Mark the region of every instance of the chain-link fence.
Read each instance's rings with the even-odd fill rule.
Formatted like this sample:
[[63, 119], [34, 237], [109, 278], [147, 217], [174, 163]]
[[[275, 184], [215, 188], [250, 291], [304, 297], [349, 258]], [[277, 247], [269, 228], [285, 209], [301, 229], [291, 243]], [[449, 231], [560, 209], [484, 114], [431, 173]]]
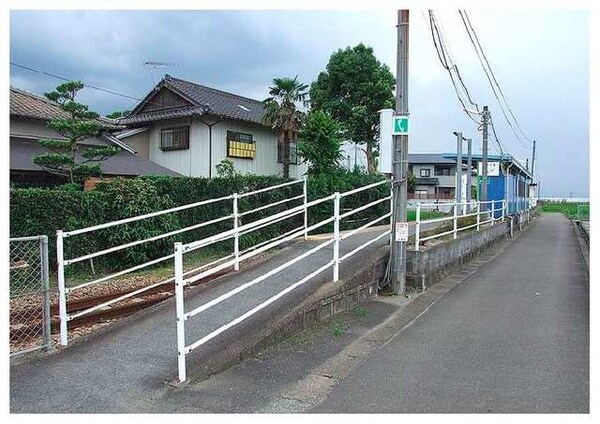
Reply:
[[14, 356], [35, 350], [51, 347], [50, 322], [50, 305], [48, 267], [48, 240], [46, 235], [10, 239], [10, 260], [9, 264], [10, 274], [9, 290], [10, 294], [10, 355]]

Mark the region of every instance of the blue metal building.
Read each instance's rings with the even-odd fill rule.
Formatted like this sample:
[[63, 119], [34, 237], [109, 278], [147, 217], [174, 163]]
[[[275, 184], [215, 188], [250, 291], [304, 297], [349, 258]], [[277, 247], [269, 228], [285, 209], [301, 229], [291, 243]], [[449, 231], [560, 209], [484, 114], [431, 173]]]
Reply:
[[[500, 201], [506, 199], [508, 203], [508, 214], [510, 215], [531, 207], [530, 200], [530, 186], [534, 184], [533, 176], [522, 163], [509, 154], [506, 153], [502, 155], [488, 155], [488, 200], [495, 200]], [[472, 156], [473, 166], [477, 167], [478, 171], [478, 175], [481, 175], [481, 168], [482, 154], [476, 154]], [[456, 160], [456, 153], [443, 154], [443, 157]], [[478, 176], [478, 193], [481, 193], [481, 178]], [[499, 217], [501, 213], [499, 210], [494, 216]], [[463, 157], [463, 163], [466, 163], [466, 157]], [[495, 208], [500, 208], [499, 203]]]

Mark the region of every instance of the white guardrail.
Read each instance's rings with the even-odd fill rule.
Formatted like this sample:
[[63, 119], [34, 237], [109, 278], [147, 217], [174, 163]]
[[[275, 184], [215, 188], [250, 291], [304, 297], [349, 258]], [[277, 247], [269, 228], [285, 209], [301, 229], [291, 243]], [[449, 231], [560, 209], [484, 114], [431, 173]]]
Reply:
[[[342, 198], [389, 183], [385, 180], [342, 193], [337, 192], [332, 195], [303, 204], [285, 211], [213, 236], [187, 244], [175, 243], [174, 249], [175, 265], [175, 282], [177, 329], [178, 375], [180, 382], [186, 381], [186, 355], [232, 327], [242, 322], [259, 311], [331, 267], [333, 271], [333, 282], [339, 281], [339, 264], [376, 241], [391, 234], [389, 229], [363, 243], [353, 250], [340, 257], [340, 241], [349, 238], [364, 229], [391, 217], [391, 210], [379, 217], [353, 230], [340, 235], [340, 221], [357, 213], [384, 202], [391, 202], [391, 195], [377, 200], [343, 213], [340, 212], [340, 202]], [[192, 310], [185, 312], [184, 287], [200, 279], [210, 275], [234, 263], [238, 263], [287, 241], [322, 227], [333, 222], [334, 232], [332, 237], [281, 265]], [[186, 321], [231, 297], [273, 276], [330, 245], [333, 245], [333, 253], [330, 261], [243, 314], [190, 344], [186, 346], [185, 327]], [[183, 269], [183, 255], [221, 240], [246, 234], [259, 228], [304, 212], [306, 217], [307, 209], [327, 201], [333, 201], [333, 215], [309, 227], [306, 222], [304, 228], [300, 227], [263, 244], [254, 251], [241, 254], [221, 264], [195, 275], [187, 277]], [[222, 260], [229, 259], [225, 256]]]
[[[473, 228], [479, 231], [482, 225], [490, 224], [493, 225], [497, 221], [504, 221], [506, 214], [506, 204], [505, 200], [493, 200], [489, 201], [479, 201], [452, 203], [417, 203], [416, 208], [414, 249], [418, 251], [422, 242], [429, 240], [446, 236], [452, 234], [454, 239], [457, 239], [458, 232]], [[421, 237], [422, 225], [439, 223], [453, 221], [453, 229], [424, 237]], [[421, 217], [423, 208], [429, 208], [433, 211], [442, 205], [451, 207], [453, 212], [452, 216], [448, 216], [428, 219], [424, 220]], [[458, 225], [461, 218], [476, 216], [476, 223], [462, 226]], [[477, 212], [468, 212], [463, 214], [459, 214], [459, 209], [468, 211], [474, 205]], [[496, 217], [496, 212], [501, 212], [499, 217]], [[491, 206], [488, 211], [488, 205]], [[499, 203], [500, 207], [496, 208]]]
[[[233, 230], [211, 237], [212, 242], [204, 245], [227, 239], [226, 234], [230, 234], [234, 239], [234, 250], [232, 254], [196, 268], [186, 271], [185, 275], [193, 274], [231, 257], [226, 266], [218, 265], [219, 271], [233, 265], [235, 270], [239, 270], [239, 262], [247, 257], [249, 251], [259, 252], [264, 251], [263, 247], [274, 239], [258, 244], [242, 252], [239, 251], [239, 240], [240, 236], [296, 215], [304, 214], [304, 225], [293, 231], [306, 237], [308, 221], [307, 183], [305, 178], [240, 194], [236, 193], [223, 197], [201, 201], [190, 204], [71, 231], [57, 230], [57, 251], [60, 329], [60, 344], [66, 347], [68, 343], [68, 322], [75, 319], [165, 284], [174, 282], [174, 277], [146, 286], [118, 297], [72, 314], [68, 314], [68, 295], [85, 287], [106, 282], [116, 278], [173, 259], [175, 255], [171, 254], [145, 262], [123, 270], [68, 288], [65, 279], [65, 267], [83, 261], [135, 246], [169, 237], [224, 221], [233, 220]], [[158, 216], [225, 201], [232, 201], [232, 214], [148, 238], [138, 240], [69, 259], [64, 258], [64, 241], [69, 237], [113, 227]], [[303, 184], [303, 194], [255, 208], [251, 210], [240, 212], [238, 206], [239, 199], [274, 190], [297, 184]], [[265, 209], [302, 199], [302, 204], [279, 214], [253, 222], [243, 227], [238, 226], [240, 217], [248, 215]], [[215, 272], [199, 274], [207, 277]], [[278, 239], [286, 237], [285, 233], [275, 238]]]

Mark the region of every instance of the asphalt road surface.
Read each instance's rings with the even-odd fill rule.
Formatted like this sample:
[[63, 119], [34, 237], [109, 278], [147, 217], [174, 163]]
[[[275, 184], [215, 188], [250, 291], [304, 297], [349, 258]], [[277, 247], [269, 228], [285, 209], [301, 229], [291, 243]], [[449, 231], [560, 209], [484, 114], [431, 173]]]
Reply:
[[505, 250], [445, 296], [333, 389], [329, 396], [310, 412], [470, 413], [474, 412], [555, 413], [589, 413], [589, 284], [585, 266], [571, 222], [559, 214], [543, 214]]

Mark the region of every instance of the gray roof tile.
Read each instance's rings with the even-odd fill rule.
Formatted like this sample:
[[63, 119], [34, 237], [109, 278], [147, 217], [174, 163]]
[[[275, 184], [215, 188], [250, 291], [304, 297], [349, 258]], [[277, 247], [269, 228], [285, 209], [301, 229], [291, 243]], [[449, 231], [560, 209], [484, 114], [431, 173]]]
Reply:
[[[138, 124], [157, 120], [206, 114], [260, 124], [264, 111], [263, 102], [177, 78], [167, 75], [157, 86], [134, 110], [130, 115], [118, 121], [122, 124]], [[179, 107], [170, 109], [143, 113], [138, 112], [145, 103], [162, 87], [168, 88], [192, 102], [194, 106]]]

